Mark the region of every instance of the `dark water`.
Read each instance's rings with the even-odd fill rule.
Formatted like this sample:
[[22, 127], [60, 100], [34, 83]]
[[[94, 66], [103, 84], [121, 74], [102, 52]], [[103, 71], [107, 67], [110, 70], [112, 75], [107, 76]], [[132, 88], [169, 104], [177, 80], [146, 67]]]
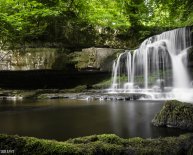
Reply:
[[146, 138], [151, 137], [169, 136], [178, 135], [186, 131], [181, 130], [168, 128], [158, 128], [151, 125], [151, 121], [155, 114], [162, 108], [163, 102], [153, 101], [94, 101], [72, 100], [61, 100], [45, 100], [33, 101], [29, 100], [17, 101], [0, 101], [0, 133], [13, 134], [17, 134], [21, 136], [34, 136], [34, 137], [51, 139], [64, 140], [71, 138], [90, 135], [95, 134], [113, 133], [125, 138], [138, 136]]

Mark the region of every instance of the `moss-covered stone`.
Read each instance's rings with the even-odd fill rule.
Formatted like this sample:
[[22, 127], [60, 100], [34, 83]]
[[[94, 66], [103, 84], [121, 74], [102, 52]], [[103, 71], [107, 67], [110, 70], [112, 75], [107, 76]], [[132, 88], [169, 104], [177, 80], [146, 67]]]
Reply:
[[184, 129], [193, 130], [193, 105], [188, 103], [183, 103], [179, 101], [173, 100], [171, 101], [167, 101], [164, 105], [159, 113], [157, 114], [156, 115], [152, 121], [152, 123], [156, 126], [164, 126], [177, 128]]
[[116, 59], [118, 54], [124, 52], [124, 49], [120, 49], [106, 48], [98, 48], [92, 47], [90, 48], [82, 49], [82, 51], [80, 52], [75, 52], [72, 54], [73, 60], [77, 69], [80, 70], [87, 70], [91, 68], [91, 69], [95, 69], [103, 71], [110, 71], [112, 70], [112, 66], [114, 59]]
[[154, 139], [148, 139], [136, 138], [124, 139], [112, 134], [95, 135], [79, 138], [71, 139], [64, 142], [60, 142], [52, 140], [46, 140], [28, 137], [23, 137], [7, 135], [1, 134], [0, 137], [0, 150], [14, 150], [15, 155], [16, 154], [72, 154], [105, 154], [105, 155], [109, 154], [120, 155], [118, 154], [141, 155], [150, 154], [155, 155], [159, 154], [168, 155], [187, 154], [191, 155], [193, 152], [192, 146], [193, 144], [193, 134], [185, 134], [178, 137], [169, 137]]

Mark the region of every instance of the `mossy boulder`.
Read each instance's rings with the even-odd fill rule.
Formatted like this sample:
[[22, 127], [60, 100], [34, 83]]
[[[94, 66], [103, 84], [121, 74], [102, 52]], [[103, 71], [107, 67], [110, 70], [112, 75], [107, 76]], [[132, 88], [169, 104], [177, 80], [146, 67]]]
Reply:
[[189, 103], [185, 103], [175, 100], [171, 100], [173, 101], [167, 101], [164, 105], [159, 113], [157, 114], [156, 115], [152, 121], [153, 125], [158, 126], [162, 126], [178, 128], [182, 129], [193, 130], [193, 105]]
[[75, 154], [83, 155], [87, 154], [98, 155], [98, 154], [103, 155], [103, 154], [108, 155], [112, 154], [117, 155], [147, 155], [173, 155], [186, 154], [190, 155], [193, 154], [193, 148], [192, 150], [193, 142], [193, 134], [185, 134], [178, 137], [169, 137], [153, 139], [132, 138], [126, 139], [121, 138], [113, 134], [94, 135], [90, 136], [77, 138], [68, 140], [64, 142], [60, 142], [53, 140], [47, 140], [28, 137], [23, 137], [7, 135], [2, 134], [0, 137], [0, 150], [14, 150], [14, 154], [32, 154], [36, 155], [42, 154], [40, 155], [47, 154], [68, 154], [66, 155]]

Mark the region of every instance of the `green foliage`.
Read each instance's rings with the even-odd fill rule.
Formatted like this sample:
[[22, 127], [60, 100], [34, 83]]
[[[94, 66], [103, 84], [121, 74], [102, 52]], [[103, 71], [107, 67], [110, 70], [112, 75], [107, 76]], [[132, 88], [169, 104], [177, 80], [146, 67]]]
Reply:
[[172, 155], [181, 154], [188, 154], [186, 153], [192, 154], [193, 136], [192, 134], [185, 134], [178, 137], [169, 137], [154, 139], [147, 139], [137, 138], [123, 139], [113, 134], [105, 134], [101, 135], [95, 135], [84, 137], [72, 139], [64, 142], [60, 142], [52, 140], [47, 140], [28, 137], [24, 137], [5, 135], [0, 135], [0, 150], [14, 150], [16, 154], [81, 154], [117, 154], [115, 155], [124, 154], [142, 155], [149, 154], [168, 154]]
[[72, 47], [87, 47], [103, 43], [105, 45], [104, 41], [109, 42], [109, 38], [111, 38], [111, 46], [116, 45], [115, 40], [121, 41], [129, 38], [136, 44], [128, 43], [128, 47], [134, 47], [138, 43], [137, 41], [142, 40], [152, 34], [157, 32], [150, 29], [157, 27], [162, 31], [165, 28], [172, 28], [190, 25], [193, 25], [193, 4], [192, 0], [178, 1], [180, 0], [99, 0], [22, 0], [0, 0], [0, 49], [9, 48], [11, 49], [24, 48], [27, 43], [35, 42], [49, 42], [51, 46], [55, 46], [55, 43], [71, 48]]
[[126, 28], [130, 26], [130, 23], [127, 17], [127, 16], [124, 15], [124, 11], [122, 7], [121, 1], [117, 1], [113, 0], [114, 1], [106, 0], [90, 0], [90, 2], [87, 0], [88, 5], [88, 9], [86, 13], [86, 17], [91, 23], [96, 24], [100, 26], [109, 27], [115, 28], [126, 27]]
[[193, 8], [193, 1], [191, 0], [180, 1], [178, 0], [155, 0], [157, 1], [151, 0], [147, 0], [146, 3], [147, 7], [148, 5], [149, 13], [149, 17], [150, 21], [145, 23], [143, 23], [149, 26], [155, 25], [153, 26], [175, 27], [179, 27], [191, 25], [193, 24], [192, 12]]
[[36, 1], [18, 0], [0, 0], [0, 15], [1, 17], [0, 22], [3, 27], [1, 32], [0, 35], [2, 43], [7, 44], [5, 43], [10, 43], [12, 44], [8, 46], [15, 46], [13, 47], [14, 49], [17, 44], [25, 44], [23, 43], [29, 39], [27, 38], [33, 39], [44, 32], [48, 24], [46, 21], [50, 18], [58, 15], [58, 11], [45, 7], [42, 3]]

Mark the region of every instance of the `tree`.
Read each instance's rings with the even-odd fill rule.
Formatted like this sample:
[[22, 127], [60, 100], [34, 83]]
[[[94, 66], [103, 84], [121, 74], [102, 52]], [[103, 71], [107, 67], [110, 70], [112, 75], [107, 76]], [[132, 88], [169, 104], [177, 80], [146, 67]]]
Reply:
[[24, 47], [28, 43], [36, 41], [66, 44], [73, 46], [79, 44], [83, 45], [90, 38], [96, 37], [99, 32], [94, 30], [98, 28], [106, 30], [102, 33], [107, 33], [112, 32], [113, 36], [119, 33], [126, 34], [124, 38], [128, 37], [127, 33], [132, 37], [137, 34], [142, 35], [140, 31], [144, 30], [143, 37], [141, 38], [147, 37], [146, 30], [150, 31], [151, 28], [172, 28], [190, 25], [193, 24], [193, 0], [183, 0], [185, 1], [177, 0], [0, 0], [0, 48], [4, 48], [8, 47], [13, 49]]
[[18, 0], [0, 0], [1, 24], [2, 25], [0, 34], [2, 44], [4, 44], [9, 42], [9, 47], [14, 48], [16, 48], [16, 45], [20, 45], [23, 46], [28, 39], [26, 38], [31, 38], [31, 39], [35, 38], [44, 32], [48, 24], [47, 21], [49, 17], [57, 16], [58, 12], [54, 10], [48, 8], [43, 5], [43, 4], [36, 1]]

